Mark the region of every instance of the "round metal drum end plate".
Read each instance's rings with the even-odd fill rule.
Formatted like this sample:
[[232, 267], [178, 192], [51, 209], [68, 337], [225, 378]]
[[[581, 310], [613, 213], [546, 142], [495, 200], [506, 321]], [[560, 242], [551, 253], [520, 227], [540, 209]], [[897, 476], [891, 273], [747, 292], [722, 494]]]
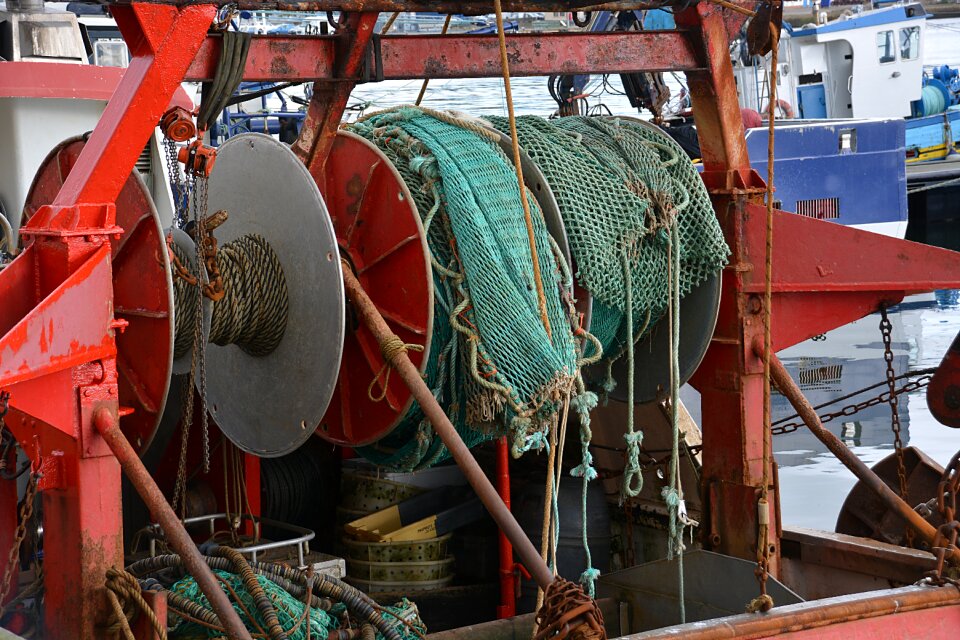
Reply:
[[264, 134], [245, 134], [231, 138], [218, 149], [216, 166], [209, 180], [209, 212], [225, 209], [230, 217], [215, 233], [220, 246], [246, 234], [259, 234], [267, 240], [281, 261], [289, 297], [289, 314], [284, 336], [275, 351], [259, 358], [248, 354], [235, 345], [207, 345], [207, 407], [224, 434], [242, 450], [263, 457], [277, 457], [291, 452], [309, 439], [327, 408], [335, 387], [343, 348], [344, 328], [344, 292], [336, 237], [320, 192], [304, 165], [286, 145]]
[[[686, 383], [696, 371], [704, 357], [713, 335], [719, 311], [722, 272], [718, 271], [683, 297], [680, 302], [679, 372], [681, 385]], [[670, 373], [669, 324], [664, 316], [635, 347], [634, 380], [634, 402], [638, 404], [655, 400], [660, 389], [662, 394], [669, 394], [670, 384]], [[625, 354], [613, 364], [612, 373], [617, 385], [609, 396], [618, 401], [627, 402], [627, 359]], [[602, 361], [586, 370], [586, 375], [592, 383], [601, 384], [606, 376], [606, 363]]]
[[[403, 179], [391, 162], [375, 145], [354, 133], [339, 131], [335, 140], [320, 185], [329, 207], [341, 254], [348, 261], [365, 290], [394, 333], [406, 343], [423, 346], [423, 351], [409, 350], [407, 355], [423, 374], [432, 348], [434, 298], [433, 277], [425, 235], [416, 205]], [[399, 376], [390, 376], [382, 401], [372, 401], [367, 390], [384, 365], [377, 340], [351, 313], [336, 394], [317, 430], [318, 435], [329, 441], [350, 446], [367, 445], [382, 439], [396, 427], [413, 402], [412, 395]], [[378, 395], [383, 391], [375, 382], [371, 392]]]
[[[188, 263], [184, 265], [193, 274], [197, 274], [196, 261], [196, 245], [192, 238], [184, 231], [176, 227], [170, 227], [167, 232], [186, 258]], [[173, 360], [173, 374], [178, 375], [188, 374], [191, 368], [193, 360], [193, 350], [191, 349], [182, 356]], [[205, 340], [209, 336], [212, 316], [212, 301], [204, 295], [202, 299], [203, 309], [203, 317], [202, 334]], [[174, 308], [174, 318], [175, 322], [178, 310]]]
[[[155, 437], [168, 394], [172, 365], [174, 330], [172, 278], [165, 240], [158, 214], [146, 185], [135, 169], [128, 177], [116, 199], [116, 224], [124, 230], [119, 239], [111, 238], [115, 317], [128, 323], [124, 330], [116, 332], [119, 406], [135, 409], [133, 413], [121, 417], [121, 428], [137, 452], [142, 456]], [[27, 196], [23, 214], [24, 222], [41, 206], [52, 203], [77, 160], [86, 142], [85, 137], [77, 136], [64, 141], [49, 153], [34, 178]]]

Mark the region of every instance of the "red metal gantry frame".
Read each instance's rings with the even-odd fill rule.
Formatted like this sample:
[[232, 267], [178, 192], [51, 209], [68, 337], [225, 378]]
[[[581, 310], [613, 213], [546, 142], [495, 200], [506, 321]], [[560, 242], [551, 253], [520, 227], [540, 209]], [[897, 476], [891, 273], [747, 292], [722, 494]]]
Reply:
[[[93, 413], [102, 408], [119, 417], [115, 331], [124, 329], [114, 316], [110, 238], [117, 234], [114, 203], [139, 154], [181, 81], [210, 79], [219, 52], [219, 35], [207, 33], [217, 11], [217, 4], [130, 4], [113, 4], [112, 11], [131, 51], [132, 60], [75, 166], [54, 201], [37, 212], [22, 231], [25, 249], [0, 275], [0, 388], [12, 393], [7, 425], [43, 474], [46, 598], [45, 638], [93, 638], [105, 605], [103, 584], [106, 568], [123, 562], [119, 465], [93, 426]], [[760, 202], [765, 182], [750, 168], [727, 44], [745, 18], [704, 1], [676, 13], [677, 31], [598, 34], [576, 33], [508, 36], [512, 75], [656, 70], [686, 72], [696, 114], [707, 185], [733, 255], [724, 277], [720, 317], [708, 355], [693, 381], [712, 410], [704, 415], [703, 491], [708, 513], [706, 547], [738, 557], [754, 558], [757, 527], [756, 499], [763, 475], [762, 365], [750, 346], [764, 331], [762, 308], [765, 212]], [[312, 80], [316, 83], [305, 126], [294, 149], [316, 177], [320, 175], [349, 95], [356, 83], [368, 79], [500, 76], [501, 70], [495, 36], [373, 36], [377, 10], [416, 10], [400, 0], [369, 0], [351, 3], [331, 1], [289, 5], [293, 9], [362, 9], [343, 14], [340, 29], [331, 37], [254, 37], [244, 77], [249, 80]], [[790, 238], [790, 248], [775, 251], [773, 343], [778, 350], [856, 319], [911, 292], [960, 287], [960, 254], [882, 237], [828, 223], [777, 212], [774, 238]], [[16, 515], [14, 501], [0, 500], [0, 551], [10, 547]], [[771, 502], [772, 572], [778, 574], [779, 509]], [[530, 0], [528, 9], [575, 8], [589, 2], [538, 3]], [[0, 496], [16, 495], [12, 481], [0, 481]], [[460, 5], [438, 3], [434, 10], [459, 10]], [[4, 74], [17, 74], [14, 63], [4, 63]]]

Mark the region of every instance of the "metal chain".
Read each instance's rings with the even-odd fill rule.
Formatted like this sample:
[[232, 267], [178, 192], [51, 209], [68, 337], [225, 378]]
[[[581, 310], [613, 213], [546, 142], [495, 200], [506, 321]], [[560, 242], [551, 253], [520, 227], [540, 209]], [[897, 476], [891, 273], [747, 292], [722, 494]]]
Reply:
[[[19, 554], [22, 543], [26, 536], [27, 525], [32, 518], [37, 485], [37, 481], [42, 475], [38, 472], [31, 472], [27, 484], [24, 499], [19, 510], [19, 520], [13, 542], [9, 552], [7, 565], [0, 586], [0, 602], [3, 603], [9, 591], [13, 574], [19, 562]], [[0, 604], [0, 618], [5, 614], [6, 607]]]
[[[197, 317], [201, 319], [195, 330], [195, 348], [199, 353], [198, 364], [201, 419], [202, 451], [203, 460], [202, 465], [204, 474], [210, 472], [210, 450], [208, 416], [206, 408], [206, 393], [205, 342], [203, 334], [202, 320], [202, 296], [198, 296], [198, 302]], [[194, 211], [194, 219], [197, 223], [197, 239], [198, 265], [203, 264], [199, 258], [203, 250], [201, 245], [202, 231], [208, 216], [208, 181], [206, 176], [195, 176], [194, 184], [200, 200], [200, 208]], [[208, 279], [205, 273], [201, 279], [204, 283]], [[203, 273], [206, 269], [198, 269]]]
[[[175, 509], [179, 506], [181, 517], [186, 516], [186, 467], [190, 429], [193, 423], [194, 411], [194, 384], [198, 381], [200, 401], [202, 448], [202, 473], [210, 473], [210, 459], [209, 430], [205, 399], [206, 389], [205, 362], [205, 338], [203, 330], [203, 314], [204, 296], [198, 294], [195, 299], [196, 307], [194, 311], [193, 346], [190, 371], [185, 382], [185, 400], [182, 418], [181, 445], [172, 503]], [[194, 175], [190, 206], [195, 235], [195, 265], [204, 265], [202, 241], [208, 208], [208, 181], [203, 175]], [[201, 291], [207, 283], [206, 269], [197, 268], [197, 286]]]
[[960, 494], [960, 450], [949, 462], [942, 475], [937, 489], [936, 504], [943, 522], [937, 531], [932, 550], [937, 559], [936, 569], [926, 574], [934, 583], [942, 586], [948, 582], [960, 587], [960, 581], [945, 575], [944, 571], [947, 555], [957, 548], [958, 540], [960, 536], [960, 516], [957, 505]]
[[[881, 333], [884, 349], [884, 358], [886, 365], [886, 377], [889, 394], [888, 402], [891, 412], [891, 427], [894, 438], [894, 444], [897, 461], [897, 469], [900, 494], [902, 498], [907, 499], [907, 481], [901, 433], [898, 398], [896, 392], [896, 375], [893, 364], [892, 333], [892, 324], [889, 319], [886, 306], [880, 306], [881, 320], [879, 326]], [[906, 527], [906, 542], [907, 546], [913, 547], [913, 529]]]
[[177, 227], [182, 229], [187, 224], [189, 194], [190, 190], [190, 177], [184, 175], [180, 168], [178, 156], [178, 148], [175, 142], [169, 138], [164, 138], [164, 144], [168, 168], [168, 177], [173, 195], [175, 211], [174, 220]]
[[[895, 380], [913, 377], [918, 378], [905, 384], [891, 393], [889, 389], [884, 391], [877, 396], [860, 402], [847, 405], [837, 411], [819, 415], [821, 423], [826, 424], [838, 418], [852, 416], [868, 408], [890, 402], [890, 395], [898, 396], [924, 388], [929, 384], [932, 378], [932, 373], [929, 369], [924, 371], [909, 372], [896, 377]], [[794, 432], [804, 426], [804, 422], [795, 420], [799, 416], [795, 415], [779, 420], [771, 430], [772, 435], [781, 435]], [[847, 395], [843, 398], [856, 396], [879, 385], [875, 384]], [[818, 406], [817, 409], [833, 404], [836, 400]]]

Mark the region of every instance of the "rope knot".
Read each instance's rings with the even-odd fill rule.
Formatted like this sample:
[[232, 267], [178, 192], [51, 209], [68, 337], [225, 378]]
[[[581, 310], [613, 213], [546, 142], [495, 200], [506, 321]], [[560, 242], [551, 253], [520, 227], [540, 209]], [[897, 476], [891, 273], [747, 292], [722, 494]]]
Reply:
[[597, 472], [593, 466], [593, 455], [585, 448], [582, 455], [582, 460], [581, 464], [573, 468], [570, 472], [572, 476], [577, 477], [585, 478], [587, 482], [591, 481], [597, 478], [598, 476]]
[[584, 586], [587, 593], [591, 598], [595, 596], [595, 581], [600, 577], [600, 571], [594, 567], [590, 566], [582, 572], [579, 578], [579, 583]]
[[[396, 335], [389, 335], [380, 344], [381, 354], [384, 360], [384, 364], [371, 381], [368, 387], [368, 398], [374, 402], [381, 402], [386, 398], [391, 370], [395, 364], [395, 360], [401, 353], [408, 351], [423, 352], [425, 348], [421, 345], [406, 343]], [[374, 386], [379, 382], [382, 392], [378, 395], [374, 395]]]
[[571, 404], [581, 417], [582, 421], [584, 418], [589, 419], [589, 414], [593, 409], [597, 407], [599, 400], [597, 394], [591, 391], [587, 391], [571, 399]]
[[514, 437], [511, 449], [511, 453], [514, 458], [520, 458], [522, 454], [531, 450], [549, 452], [549, 444], [545, 432], [536, 430], [531, 430], [532, 426], [532, 422], [529, 417], [517, 416], [512, 419], [510, 427]]
[[643, 477], [641, 471], [639, 458], [640, 454], [640, 447], [643, 437], [643, 431], [630, 431], [624, 434], [624, 438], [626, 445], [624, 476], [623, 482], [621, 488], [621, 503], [624, 498], [633, 498], [640, 494], [643, 487]]

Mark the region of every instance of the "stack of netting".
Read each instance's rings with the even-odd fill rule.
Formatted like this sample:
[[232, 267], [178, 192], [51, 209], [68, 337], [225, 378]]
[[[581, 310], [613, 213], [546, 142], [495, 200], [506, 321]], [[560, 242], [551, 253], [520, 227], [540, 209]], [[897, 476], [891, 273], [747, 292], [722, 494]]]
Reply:
[[[465, 121], [446, 114], [405, 107], [376, 114], [354, 126], [354, 131], [375, 143], [395, 165], [415, 198], [427, 235], [434, 271], [436, 298], [433, 347], [426, 369], [426, 380], [469, 446], [505, 432], [512, 436], [514, 454], [541, 447], [567, 398], [584, 418], [596, 398], [584, 389], [578, 368], [602, 357], [608, 365], [621, 356], [667, 312], [671, 298], [670, 258], [679, 259], [679, 295], [684, 295], [718, 271], [729, 255], [702, 180], [677, 144], [657, 128], [640, 121], [573, 117], [549, 121], [529, 115], [518, 119], [519, 144], [545, 175], [561, 211], [579, 284], [593, 296], [591, 335], [579, 329], [572, 293], [573, 280], [532, 195], [526, 194], [531, 207], [551, 331], [549, 336], [540, 319], [530, 251], [515, 171], [497, 144], [500, 136], [478, 121]], [[392, 435], [359, 452], [377, 464], [408, 469], [422, 468], [443, 459], [447, 453], [415, 405]], [[508, 132], [507, 118], [491, 118], [492, 126]], [[582, 472], [591, 465], [586, 452]]]
[[[413, 194], [427, 234], [435, 281], [435, 317], [433, 341], [424, 378], [469, 446], [507, 432], [512, 436], [515, 455], [531, 448], [541, 448], [550, 425], [555, 424], [564, 399], [576, 391], [579, 349], [572, 326], [571, 283], [533, 197], [528, 193], [551, 333], [547, 333], [540, 317], [537, 291], [533, 278], [532, 256], [515, 171], [496, 143], [499, 135], [474, 124], [413, 108], [402, 108], [373, 115], [352, 128], [378, 146], [393, 162]], [[361, 454], [376, 463], [396, 468], [415, 469], [437, 463], [447, 453], [416, 405], [393, 433], [374, 445], [360, 449]]]

